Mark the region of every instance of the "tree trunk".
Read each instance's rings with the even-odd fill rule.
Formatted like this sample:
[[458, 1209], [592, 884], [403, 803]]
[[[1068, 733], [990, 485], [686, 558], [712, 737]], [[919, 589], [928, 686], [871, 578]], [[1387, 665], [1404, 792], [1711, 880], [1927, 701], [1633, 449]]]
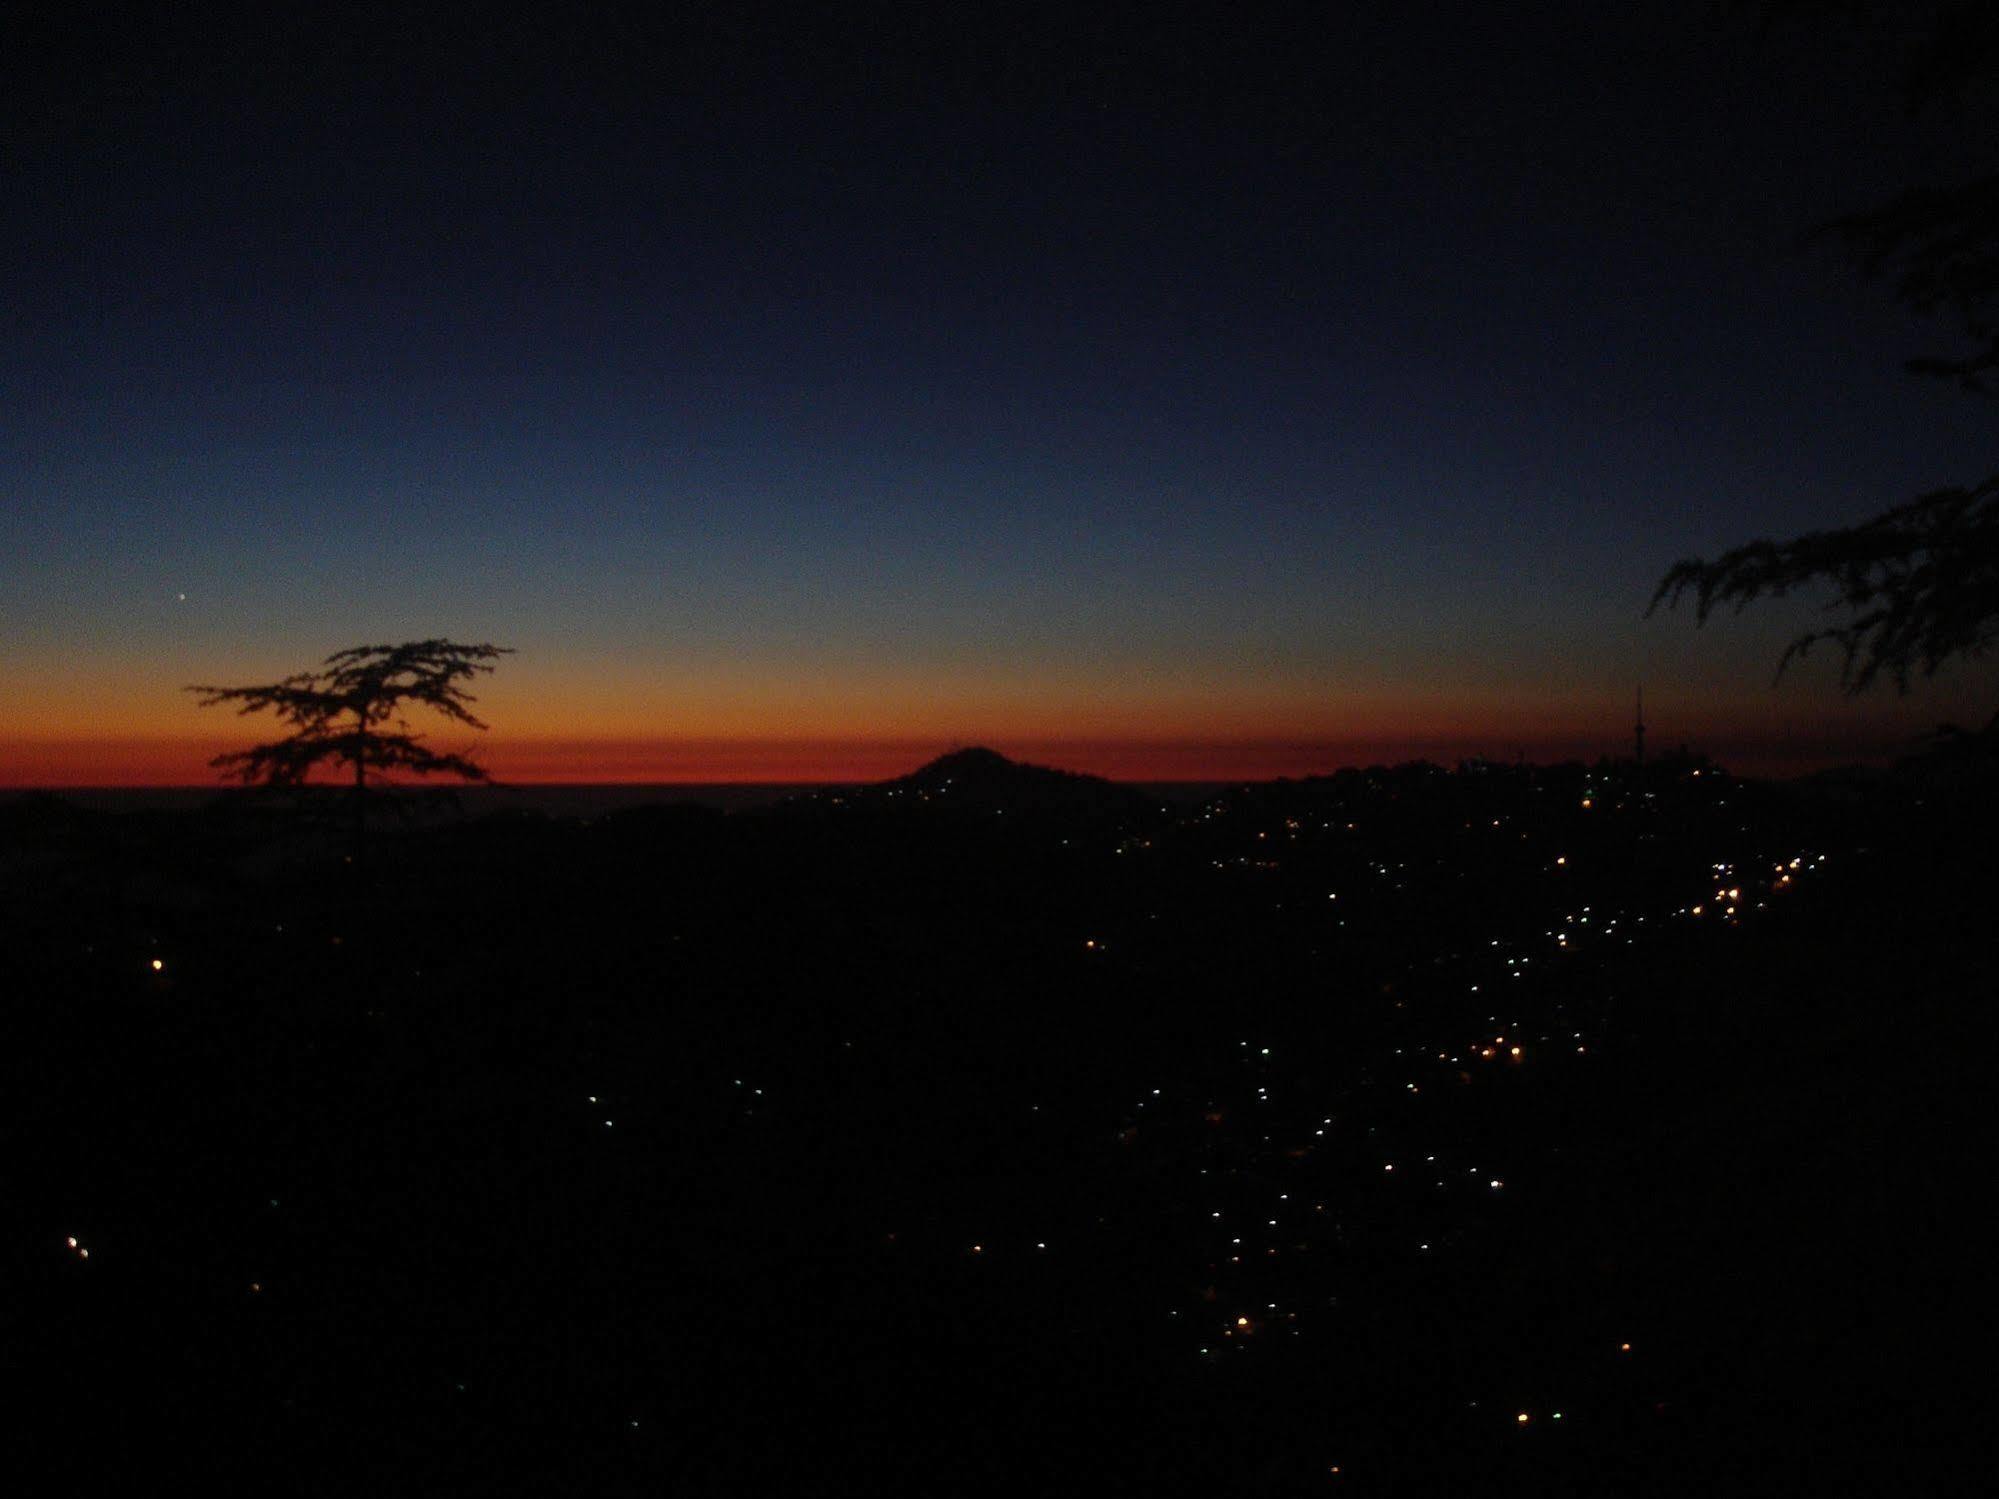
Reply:
[[352, 868], [348, 888], [349, 916], [344, 951], [361, 1012], [365, 1012], [373, 987], [370, 979], [373, 945], [369, 914], [372, 896], [368, 852], [366, 763], [367, 745], [367, 714], [365, 706], [358, 708], [354, 755]]
[[357, 709], [358, 719], [354, 763], [354, 838], [353, 849], [354, 871], [357, 884], [364, 878], [365, 861], [367, 849], [365, 765], [366, 743], [366, 709]]

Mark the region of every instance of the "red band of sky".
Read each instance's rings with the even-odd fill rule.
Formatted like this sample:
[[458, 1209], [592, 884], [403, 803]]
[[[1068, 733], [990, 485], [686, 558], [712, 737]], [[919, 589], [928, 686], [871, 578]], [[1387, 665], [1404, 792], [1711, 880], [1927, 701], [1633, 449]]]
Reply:
[[[1342, 738], [1173, 741], [994, 736], [977, 741], [1016, 759], [1131, 781], [1234, 781], [1318, 775], [1351, 765], [1390, 764], [1425, 759], [1448, 765], [1472, 756], [1546, 762], [1628, 754], [1629, 733], [1517, 726], [1488, 733], [1374, 734]], [[878, 739], [568, 738], [511, 736], [496, 732], [468, 746], [496, 780], [518, 784], [827, 783], [874, 781], [898, 776], [969, 741], [912, 736]], [[250, 742], [238, 737], [191, 738], [82, 736], [58, 739], [0, 738], [0, 788], [199, 786], [224, 783], [208, 760]], [[1916, 747], [1908, 725], [1870, 720], [1802, 729], [1707, 724], [1699, 734], [1654, 731], [1655, 753], [1686, 742], [1743, 774], [1789, 775], [1832, 764], [1889, 759]]]

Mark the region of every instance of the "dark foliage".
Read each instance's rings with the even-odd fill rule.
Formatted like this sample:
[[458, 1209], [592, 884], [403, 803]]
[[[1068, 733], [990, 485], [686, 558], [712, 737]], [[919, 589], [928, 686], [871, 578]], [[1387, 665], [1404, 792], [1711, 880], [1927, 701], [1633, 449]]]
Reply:
[[509, 649], [433, 639], [392, 645], [354, 647], [332, 654], [316, 669], [264, 685], [240, 687], [191, 686], [204, 707], [234, 702], [240, 714], [270, 711], [293, 729], [284, 739], [216, 757], [213, 765], [249, 785], [301, 788], [318, 769], [349, 773], [357, 789], [392, 781], [397, 772], [420, 776], [448, 774], [472, 781], [488, 781], [485, 770], [465, 756], [432, 751], [410, 730], [405, 710], [420, 704], [472, 729], [486, 728], [468, 709], [473, 699], [464, 685]]
[[[1994, 507], [1999, 473], [1967, 487], [1949, 487], [1917, 497], [1855, 526], [1745, 544], [1713, 560], [1683, 559], [1663, 576], [1647, 613], [1693, 592], [1701, 621], [1720, 603], [1736, 607], [1815, 585], [1833, 590], [1829, 609], [1846, 614], [1844, 622], [1798, 635], [1780, 658], [1778, 673], [1821, 640], [1834, 641], [1844, 652], [1842, 683], [1856, 693], [1884, 675], [1905, 691], [1913, 674], [1931, 675], [1948, 660], [1982, 656], [1999, 628], [1999, 529]], [[1954, 320], [1968, 343], [1953, 354], [1910, 359], [1909, 371], [1954, 380], [1970, 393], [1987, 396], [1999, 359], [1999, 172], [1951, 186], [1914, 188], [1881, 207], [1833, 219], [1811, 237], [1841, 242], [1870, 274], [1889, 278], [1900, 302], [1917, 313]], [[1999, 9], [1956, 3], [1886, 11], [1864, 4], [1774, 4], [1766, 9], [1767, 20], [1872, 26], [1892, 55], [1900, 53], [1903, 93], [1911, 111], [1970, 104], [1972, 93], [1999, 77]]]
[[1862, 691], [1884, 673], [1903, 691], [1915, 672], [1927, 677], [1952, 658], [1982, 656], [1999, 632], [1999, 475], [1969, 489], [1953, 488], [1920, 497], [1853, 528], [1810, 533], [1781, 543], [1758, 539], [1709, 562], [1691, 558], [1675, 564], [1656, 590], [1651, 607], [1672, 606], [1691, 590], [1702, 622], [1720, 604], [1740, 609], [1760, 597], [1779, 597], [1808, 586], [1829, 585], [1837, 592], [1830, 608], [1847, 611], [1845, 622], [1801, 634], [1786, 648], [1777, 672], [1822, 640], [1831, 640], [1843, 650], [1842, 681], [1849, 691]]
[[1974, 394], [1990, 394], [1985, 381], [1999, 366], [1999, 321], [1993, 309], [1999, 298], [1999, 173], [1960, 186], [1914, 190], [1879, 209], [1840, 218], [1825, 226], [1819, 234], [1839, 239], [1859, 256], [1868, 273], [1890, 278], [1899, 299], [1916, 312], [1956, 319], [1971, 345], [1953, 356], [1928, 356], [1908, 361], [1911, 372], [1954, 379]]

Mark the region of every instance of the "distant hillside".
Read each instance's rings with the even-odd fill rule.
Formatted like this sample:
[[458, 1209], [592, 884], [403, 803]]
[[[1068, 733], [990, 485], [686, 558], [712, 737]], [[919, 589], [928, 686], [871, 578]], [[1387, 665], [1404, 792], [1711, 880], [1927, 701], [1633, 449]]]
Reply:
[[1096, 776], [1017, 762], [989, 748], [975, 747], [952, 751], [903, 776], [857, 788], [816, 794], [807, 800], [818, 806], [839, 805], [882, 809], [917, 808], [976, 815], [1056, 815], [1107, 817], [1151, 816], [1162, 810], [1156, 799], [1136, 789]]

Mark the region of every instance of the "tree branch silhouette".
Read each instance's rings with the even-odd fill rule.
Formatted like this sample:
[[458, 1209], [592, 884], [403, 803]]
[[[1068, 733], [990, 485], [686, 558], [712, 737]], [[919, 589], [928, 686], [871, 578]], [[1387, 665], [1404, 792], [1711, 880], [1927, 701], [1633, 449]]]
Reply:
[[1970, 342], [1970, 350], [1954, 355], [1911, 358], [1904, 366], [1913, 373], [1955, 380], [1972, 394], [1989, 394], [1986, 378], [1999, 368], [1999, 245], [1999, 172], [1956, 187], [1914, 189], [1877, 210], [1843, 216], [1820, 227], [1810, 238], [1840, 240], [1857, 257], [1868, 274], [1890, 278], [1897, 298], [1918, 314], [1953, 316]]
[[[1980, 658], [1999, 637], [1999, 473], [1974, 484], [1930, 491], [1852, 527], [1747, 543], [1712, 560], [1682, 559], [1667, 571], [1652, 596], [1646, 616], [1692, 593], [1701, 623], [1719, 606], [1743, 607], [1814, 585], [1833, 591], [1827, 609], [1845, 614], [1839, 623], [1803, 632], [1788, 644], [1776, 672], [1827, 640], [1843, 651], [1841, 685], [1857, 694], [1885, 676], [1904, 692], [1916, 674], [1928, 677], [1953, 658]], [[1913, 188], [1878, 208], [1836, 218], [1812, 231], [1807, 241], [1838, 240], [1868, 274], [1889, 278], [1897, 300], [1916, 313], [1951, 318], [1969, 342], [1960, 352], [1909, 359], [1904, 367], [1916, 374], [1949, 379], [1976, 396], [1989, 396], [1988, 378], [1999, 372], [1999, 171], [1951, 186]], [[1999, 77], [1999, 7], [1982, 0], [1939, 0], [1921, 21], [1903, 7], [1823, 0], [1766, 0], [1765, 19], [1888, 25], [1897, 42], [1914, 41], [1902, 64], [1902, 94], [1912, 114], [1941, 101], [1957, 102]]]
[[1843, 650], [1841, 682], [1849, 693], [1860, 693], [1884, 675], [1905, 692], [1914, 674], [1931, 675], [1952, 658], [1982, 656], [1999, 636], [1999, 475], [1969, 489], [1949, 488], [1916, 498], [1854, 528], [1809, 533], [1781, 543], [1758, 539], [1709, 562], [1690, 558], [1673, 565], [1658, 586], [1646, 614], [1694, 593], [1698, 621], [1725, 605], [1738, 611], [1761, 597], [1781, 597], [1808, 586], [1830, 584], [1837, 593], [1828, 608], [1849, 613], [1843, 622], [1802, 633], [1785, 648], [1776, 675], [1823, 640]]
[[316, 670], [291, 675], [274, 683], [235, 687], [190, 685], [202, 707], [235, 705], [239, 716], [268, 712], [292, 730], [285, 738], [217, 756], [210, 762], [217, 770], [251, 787], [304, 789], [320, 770], [351, 781], [357, 864], [365, 846], [369, 793], [394, 787], [398, 774], [419, 777], [447, 775], [471, 782], [489, 782], [488, 772], [467, 756], [430, 750], [410, 728], [405, 711], [412, 705], [424, 706], [453, 721], [480, 731], [487, 726], [470, 711], [469, 683], [510, 650], [489, 644], [465, 644], [437, 638], [394, 645], [357, 646], [330, 654]]

